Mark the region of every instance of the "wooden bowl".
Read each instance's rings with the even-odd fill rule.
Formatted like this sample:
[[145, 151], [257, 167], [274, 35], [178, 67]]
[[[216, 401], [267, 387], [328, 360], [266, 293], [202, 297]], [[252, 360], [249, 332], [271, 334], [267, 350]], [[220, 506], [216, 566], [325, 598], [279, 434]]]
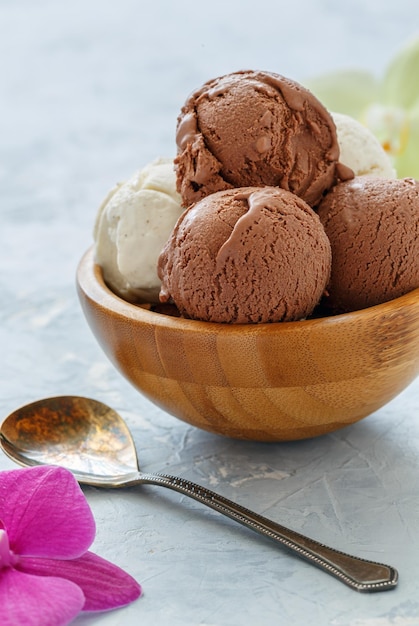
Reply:
[[360, 420], [383, 406], [406, 387], [419, 374], [419, 289], [387, 303], [348, 314], [296, 322], [254, 325], [231, 325], [194, 321], [159, 313], [125, 302], [108, 289], [91, 250], [81, 259], [77, 274], [78, 293], [85, 316], [100, 345], [113, 364], [138, 390], [167, 412], [188, 423], [210, 432], [241, 439], [268, 441], [295, 440], [325, 434]]

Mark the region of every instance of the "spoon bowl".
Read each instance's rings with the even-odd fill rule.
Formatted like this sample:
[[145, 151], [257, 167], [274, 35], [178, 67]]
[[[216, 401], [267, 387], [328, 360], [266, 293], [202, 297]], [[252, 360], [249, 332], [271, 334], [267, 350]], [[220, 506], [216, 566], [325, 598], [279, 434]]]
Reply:
[[204, 487], [187, 480], [166, 474], [151, 474], [140, 472], [135, 447], [127, 425], [116, 412], [99, 401], [76, 396], [63, 396], [40, 400], [20, 408], [9, 415], [2, 424], [0, 432], [0, 444], [5, 453], [13, 460], [24, 466], [32, 466], [42, 464], [59, 465], [71, 471], [80, 483], [100, 487], [125, 487], [143, 484], [162, 486], [188, 496], [284, 546], [300, 557], [319, 567], [357, 591], [381, 591], [391, 589], [397, 585], [398, 573], [393, 567], [349, 555], [304, 536], [243, 507]]
[[98, 486], [116, 487], [132, 478], [137, 478], [139, 470], [135, 447], [128, 426], [113, 409], [96, 400], [75, 396], [61, 396], [38, 401], [22, 407], [13, 412], [3, 423], [1, 429], [1, 446], [8, 456], [22, 465], [52, 464], [62, 466], [70, 470], [81, 483]]

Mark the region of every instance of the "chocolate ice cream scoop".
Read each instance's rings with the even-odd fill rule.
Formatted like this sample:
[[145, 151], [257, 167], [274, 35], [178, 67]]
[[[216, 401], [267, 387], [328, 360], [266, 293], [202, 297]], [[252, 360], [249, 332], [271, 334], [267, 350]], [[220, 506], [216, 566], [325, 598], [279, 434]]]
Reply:
[[216, 191], [242, 186], [277, 186], [295, 193], [313, 207], [319, 202], [324, 192], [332, 186], [339, 177], [345, 179], [353, 176], [352, 171], [338, 163], [339, 151], [335, 127], [332, 117], [312, 93], [294, 81], [273, 73], [249, 71], [241, 71], [210, 80], [189, 96], [178, 119], [177, 136], [178, 155], [175, 160], [177, 171], [177, 188], [186, 206]]
[[309, 315], [321, 298], [329, 278], [331, 261], [330, 244], [317, 215], [302, 199], [283, 189], [269, 187], [259, 188], [249, 187], [218, 192], [206, 197], [185, 211], [179, 219], [159, 258], [158, 271], [162, 284], [160, 295], [161, 302], [173, 300], [183, 316], [204, 321], [232, 323], [256, 323], [298, 320]]
[[388, 301], [419, 287], [419, 182], [412, 179], [387, 179], [371, 177], [356, 177], [352, 180], [339, 184], [329, 192], [319, 207], [318, 213], [331, 243], [332, 251], [332, 271], [325, 305], [336, 314], [360, 309]]

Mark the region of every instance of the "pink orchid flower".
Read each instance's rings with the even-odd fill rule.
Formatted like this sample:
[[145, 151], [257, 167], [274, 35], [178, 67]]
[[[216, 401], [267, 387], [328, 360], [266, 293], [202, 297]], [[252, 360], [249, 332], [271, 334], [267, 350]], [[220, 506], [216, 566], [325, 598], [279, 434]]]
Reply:
[[126, 605], [140, 596], [141, 588], [133, 578], [117, 566], [88, 551], [95, 537], [95, 523], [92, 513], [84, 495], [73, 475], [62, 467], [40, 466], [31, 468], [0, 472], [0, 623], [4, 626], [66, 626], [82, 611], [101, 611]]

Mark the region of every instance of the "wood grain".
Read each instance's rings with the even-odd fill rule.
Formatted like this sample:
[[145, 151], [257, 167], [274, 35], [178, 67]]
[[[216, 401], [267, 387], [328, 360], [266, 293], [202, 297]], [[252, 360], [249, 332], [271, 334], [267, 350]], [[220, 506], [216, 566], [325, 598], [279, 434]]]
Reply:
[[217, 434], [244, 439], [266, 441], [296, 440], [324, 434], [360, 420], [383, 406], [404, 389], [419, 373], [419, 289], [390, 302], [349, 314], [290, 323], [253, 325], [225, 325], [188, 320], [159, 313], [125, 302], [110, 291], [104, 283], [101, 270], [94, 262], [93, 251], [89, 249], [79, 264], [77, 275], [78, 294], [86, 318], [101, 347], [114, 365], [138, 390], [169, 413], [190, 424]]

